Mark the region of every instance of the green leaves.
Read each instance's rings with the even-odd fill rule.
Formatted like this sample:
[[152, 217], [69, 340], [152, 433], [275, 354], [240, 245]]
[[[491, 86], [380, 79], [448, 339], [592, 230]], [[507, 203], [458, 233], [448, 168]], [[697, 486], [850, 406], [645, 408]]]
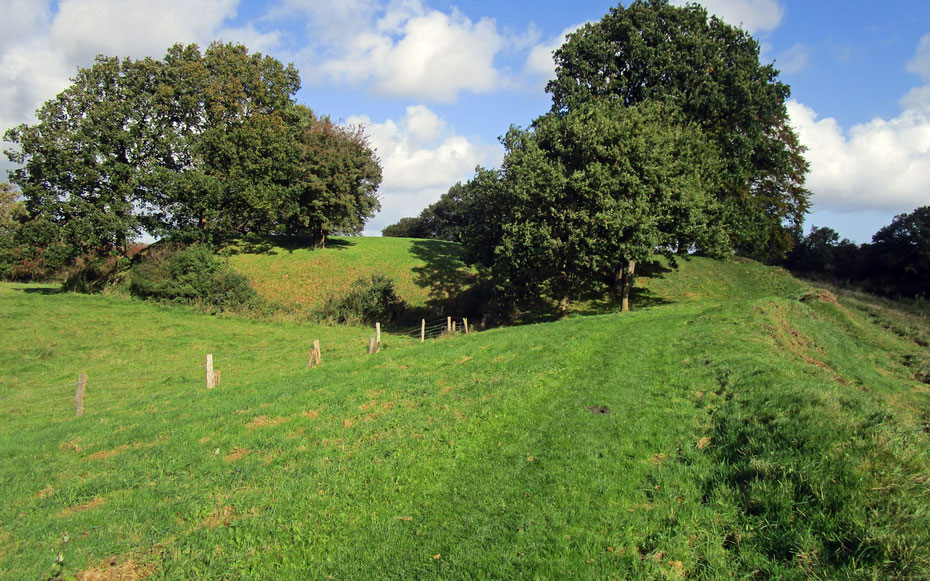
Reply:
[[628, 7], [615, 6], [600, 22], [581, 27], [555, 54], [557, 77], [546, 86], [553, 98], [553, 111], [563, 115], [593, 100], [610, 97], [625, 107], [647, 102], [671, 104], [687, 122], [696, 123], [718, 148], [725, 162], [720, 175], [724, 187], [717, 192], [719, 202], [727, 208], [726, 220], [729, 236], [743, 252], [758, 258], [776, 260], [790, 250], [789, 231], [800, 225], [809, 206], [809, 193], [803, 187], [808, 165], [803, 156], [804, 150], [790, 126], [785, 105], [791, 89], [777, 79], [777, 70], [759, 62], [759, 44], [747, 33], [708, 15], [705, 9], [694, 3], [680, 8], [662, 0], [637, 0]]
[[71, 86], [40, 109], [36, 126], [22, 125], [7, 132], [6, 139], [18, 146], [7, 157], [23, 166], [12, 173], [12, 181], [21, 188], [30, 216], [58, 228], [58, 241], [69, 249], [70, 257], [119, 253], [143, 231], [158, 236], [192, 231], [198, 239], [245, 233], [314, 233], [324, 238], [329, 231], [357, 233], [378, 207], [376, 192], [382, 174], [362, 129], [338, 127], [293, 102], [300, 83], [296, 68], [259, 53], [250, 54], [243, 45], [214, 43], [202, 54], [196, 45], [174, 45], [163, 60], [123, 60], [100, 56], [92, 67], [79, 70]]
[[626, 295], [630, 285], [618, 285], [626, 275], [633, 276], [632, 265], [658, 252], [687, 251], [697, 244], [723, 252], [730, 243], [721, 221], [721, 208], [714, 195], [722, 162], [715, 147], [694, 124], [675, 121], [681, 117], [673, 108], [654, 103], [627, 107], [613, 99], [600, 98], [560, 115], [553, 113], [536, 119], [532, 131], [512, 128], [505, 138], [506, 153], [499, 186], [480, 190], [475, 215], [500, 224], [500, 229], [475, 229], [466, 240], [472, 254], [490, 267], [501, 295], [515, 306], [533, 299], [540, 288], [563, 308], [574, 298], [607, 285]]

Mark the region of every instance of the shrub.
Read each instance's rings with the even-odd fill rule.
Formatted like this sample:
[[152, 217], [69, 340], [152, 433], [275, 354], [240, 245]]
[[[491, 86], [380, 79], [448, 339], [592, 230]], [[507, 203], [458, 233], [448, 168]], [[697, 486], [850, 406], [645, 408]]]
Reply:
[[214, 307], [222, 309], [236, 309], [253, 307], [259, 302], [257, 294], [245, 276], [235, 271], [216, 257], [210, 247], [200, 244], [180, 248], [164, 247], [151, 250], [145, 259], [133, 268], [130, 277], [130, 294], [141, 297]]
[[363, 277], [356, 280], [347, 293], [341, 296], [333, 296], [329, 298], [320, 310], [320, 314], [323, 319], [345, 324], [360, 323], [389, 322], [397, 319], [406, 310], [406, 304], [397, 296], [393, 280], [382, 274], [374, 274], [369, 277]]

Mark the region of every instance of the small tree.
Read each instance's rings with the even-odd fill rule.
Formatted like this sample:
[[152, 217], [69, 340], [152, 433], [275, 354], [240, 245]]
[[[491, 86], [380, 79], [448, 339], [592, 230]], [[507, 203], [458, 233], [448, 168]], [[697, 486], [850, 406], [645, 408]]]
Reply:
[[716, 199], [721, 163], [717, 150], [694, 124], [685, 123], [671, 107], [647, 104], [626, 108], [608, 97], [583, 104], [564, 115], [550, 114], [537, 119], [531, 132], [512, 127], [503, 141], [507, 150], [499, 184], [490, 183], [477, 201], [475, 222], [492, 221], [500, 226], [473, 231], [469, 237], [470, 253], [491, 268], [499, 292], [518, 304], [541, 290], [556, 300], [564, 311], [573, 297], [606, 282], [617, 292], [622, 311], [627, 311], [637, 263], [660, 251], [668, 254], [698, 246], [717, 256], [732, 247], [721, 217], [722, 209]]
[[330, 233], [359, 234], [365, 223], [381, 207], [376, 194], [382, 178], [381, 168], [362, 126], [344, 127], [336, 125], [327, 117], [317, 119], [307, 108], [302, 108], [305, 124], [297, 139], [297, 176], [293, 186], [293, 208], [286, 223], [288, 232], [295, 234], [308, 234], [315, 237], [323, 246]]

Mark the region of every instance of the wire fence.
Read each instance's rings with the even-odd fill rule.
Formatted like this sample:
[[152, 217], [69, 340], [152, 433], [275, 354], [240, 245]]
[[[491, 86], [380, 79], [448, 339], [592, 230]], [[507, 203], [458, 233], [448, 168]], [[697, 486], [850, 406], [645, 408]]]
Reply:
[[[160, 358], [157, 364], [136, 367], [132, 365], [133, 354], [128, 352], [126, 356], [104, 363], [105, 366], [118, 369], [105, 374], [96, 374], [101, 365], [89, 365], [88, 383], [96, 390], [100, 388], [115, 388], [144, 387], [169, 381], [187, 385], [206, 385], [206, 355], [212, 355], [214, 369], [221, 372], [220, 385], [236, 379], [250, 379], [254, 376], [269, 377], [284, 376], [312, 366], [313, 339], [306, 342], [256, 346], [241, 348], [229, 342], [225, 345], [205, 345], [203, 341], [193, 345], [182, 355]], [[391, 337], [406, 337], [424, 340], [474, 332], [475, 328], [470, 326], [466, 317], [444, 317], [430, 320], [423, 319], [420, 325], [391, 330], [385, 334], [389, 342]], [[323, 342], [320, 348], [322, 357], [317, 360], [321, 366], [334, 359], [358, 358], [364, 356], [370, 343], [357, 339]], [[59, 390], [76, 387], [80, 373], [74, 373], [75, 380], [42, 386], [46, 389]], [[411, 347], [417, 343], [391, 344], [391, 350]]]

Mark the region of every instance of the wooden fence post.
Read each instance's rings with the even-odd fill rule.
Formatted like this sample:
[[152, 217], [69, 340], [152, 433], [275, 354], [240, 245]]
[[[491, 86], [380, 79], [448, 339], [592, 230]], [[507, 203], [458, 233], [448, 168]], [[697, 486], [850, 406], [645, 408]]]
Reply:
[[376, 339], [375, 352], [379, 354], [381, 347], [381, 332], [380, 323], [376, 321]]
[[447, 317], [447, 332], [450, 333], [452, 332], [452, 320], [451, 316], [449, 317]]
[[314, 340], [312, 349], [310, 353], [308, 358], [307, 367], [313, 367], [321, 364], [321, 357], [320, 344], [319, 340]]
[[466, 335], [469, 333], [468, 322], [467, 318], [463, 318], [463, 321], [464, 331]]
[[368, 354], [373, 354], [374, 352], [375, 338], [371, 337], [369, 340]]
[[456, 324], [457, 324], [454, 320], [452, 323], [452, 333], [455, 333], [456, 331]]
[[421, 319], [421, 342], [422, 344], [425, 340], [425, 319]]
[[75, 398], [76, 402], [76, 416], [83, 416], [83, 403], [85, 386], [87, 381], [87, 375], [83, 372], [79, 377]]
[[210, 389], [214, 388], [215, 384], [215, 379], [213, 367], [213, 358], [212, 354], [206, 354], [206, 388]]

